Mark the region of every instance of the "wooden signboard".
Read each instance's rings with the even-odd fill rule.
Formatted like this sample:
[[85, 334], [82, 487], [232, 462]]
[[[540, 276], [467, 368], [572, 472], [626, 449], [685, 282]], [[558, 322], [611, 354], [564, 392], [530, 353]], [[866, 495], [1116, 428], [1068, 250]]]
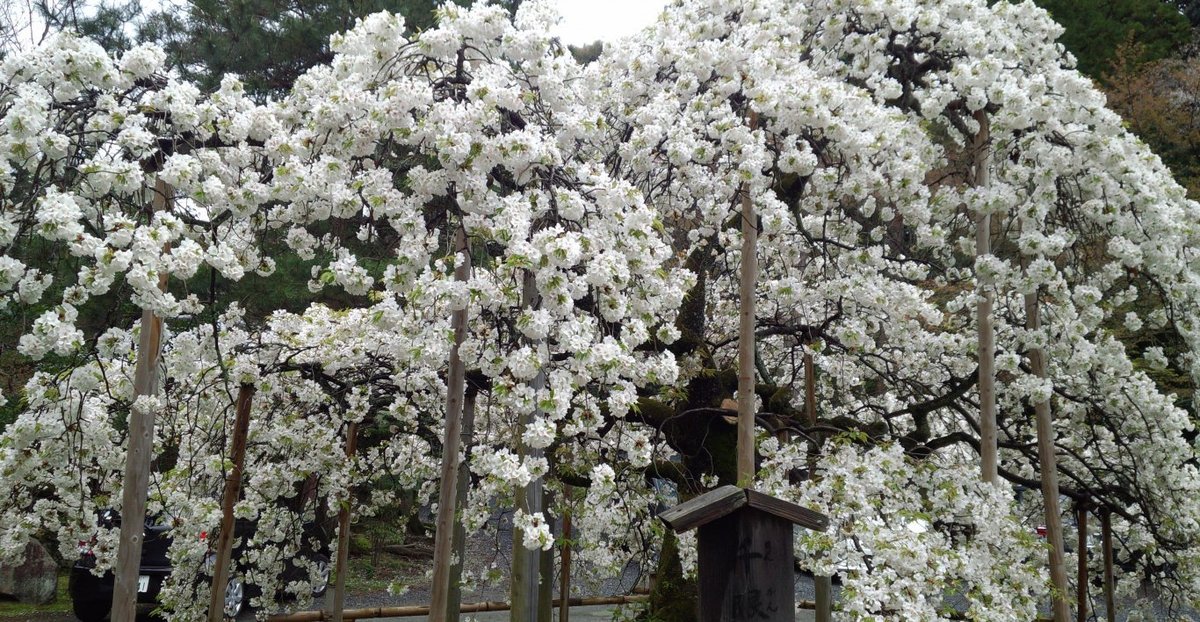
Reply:
[[659, 517], [677, 532], [698, 528], [698, 552], [700, 605], [699, 622], [739, 622], [746, 621], [795, 622], [793, 524], [822, 532], [829, 526], [827, 517], [817, 512], [754, 491], [733, 486], [724, 486], [663, 512]]

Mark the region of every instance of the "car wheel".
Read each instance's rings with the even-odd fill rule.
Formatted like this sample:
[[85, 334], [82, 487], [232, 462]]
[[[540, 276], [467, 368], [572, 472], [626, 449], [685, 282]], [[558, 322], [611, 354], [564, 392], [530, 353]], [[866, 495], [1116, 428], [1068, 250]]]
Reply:
[[325, 555], [317, 554], [313, 556], [312, 561], [316, 570], [315, 577], [312, 586], [312, 594], [314, 598], [322, 596], [327, 590], [331, 574], [331, 567], [330, 560]]
[[238, 577], [232, 577], [228, 583], [225, 592], [223, 607], [223, 612], [226, 619], [235, 619], [241, 611], [243, 607], [245, 598], [245, 585], [242, 579]]

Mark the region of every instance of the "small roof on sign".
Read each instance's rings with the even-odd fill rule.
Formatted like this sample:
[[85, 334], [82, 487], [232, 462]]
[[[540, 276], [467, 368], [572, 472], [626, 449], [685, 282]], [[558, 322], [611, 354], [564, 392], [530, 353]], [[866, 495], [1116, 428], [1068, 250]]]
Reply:
[[744, 506], [748, 506], [787, 520], [793, 523], [815, 531], [826, 531], [829, 522], [828, 517], [823, 514], [759, 492], [730, 485], [726, 485], [703, 494], [663, 512], [658, 516], [678, 533], [701, 526], [730, 514]]

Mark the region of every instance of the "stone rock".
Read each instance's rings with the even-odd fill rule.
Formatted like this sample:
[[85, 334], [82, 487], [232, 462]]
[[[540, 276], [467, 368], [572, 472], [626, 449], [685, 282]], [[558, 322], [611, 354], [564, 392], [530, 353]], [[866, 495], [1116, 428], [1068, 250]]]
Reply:
[[0, 566], [0, 594], [16, 598], [20, 602], [35, 604], [49, 604], [56, 599], [58, 566], [42, 544], [35, 540], [30, 540], [26, 546], [23, 563], [15, 566]]

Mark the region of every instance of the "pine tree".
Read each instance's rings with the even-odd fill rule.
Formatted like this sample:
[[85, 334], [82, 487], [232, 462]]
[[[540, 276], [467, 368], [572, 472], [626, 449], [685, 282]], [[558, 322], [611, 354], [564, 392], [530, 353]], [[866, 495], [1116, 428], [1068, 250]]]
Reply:
[[190, 0], [182, 12], [163, 11], [148, 16], [139, 34], [139, 39], [159, 42], [181, 73], [207, 90], [215, 89], [224, 74], [233, 73], [240, 75], [248, 92], [259, 96], [280, 95], [308, 68], [332, 60], [329, 35], [352, 28], [357, 19], [381, 10], [402, 13], [413, 30], [427, 29], [436, 22], [434, 0]]
[[[1109, 68], [1121, 43], [1130, 40], [1140, 45], [1144, 55], [1139, 61], [1146, 62], [1167, 57], [1178, 51], [1191, 40], [1191, 30], [1188, 20], [1174, 4], [1200, 5], [1193, 0], [1181, 0], [1166, 2], [1159, 0], [1035, 0], [1066, 30], [1059, 41], [1077, 58], [1079, 71], [1099, 80]], [[1199, 6], [1184, 10], [1200, 11]]]

